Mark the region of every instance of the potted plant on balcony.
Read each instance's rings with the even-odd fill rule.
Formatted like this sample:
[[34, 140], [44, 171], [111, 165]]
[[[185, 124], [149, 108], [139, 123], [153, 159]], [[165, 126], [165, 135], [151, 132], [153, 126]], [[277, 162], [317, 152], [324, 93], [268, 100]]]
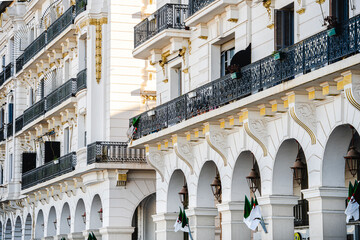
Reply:
[[234, 64], [232, 65], [230, 65], [227, 69], [231, 75], [232, 80], [233, 79], [237, 79], [241, 77], [240, 69], [238, 65]]
[[329, 37], [337, 35], [339, 31], [338, 30], [338, 25], [339, 25], [337, 21], [336, 17], [332, 16], [328, 16], [324, 18], [324, 21], [327, 26], [327, 34]]
[[283, 58], [283, 53], [280, 51], [273, 51], [272, 55], [275, 61], [276, 60], [282, 60]]
[[53, 162], [54, 164], [58, 164], [59, 162], [59, 160], [57, 156], [54, 156]]

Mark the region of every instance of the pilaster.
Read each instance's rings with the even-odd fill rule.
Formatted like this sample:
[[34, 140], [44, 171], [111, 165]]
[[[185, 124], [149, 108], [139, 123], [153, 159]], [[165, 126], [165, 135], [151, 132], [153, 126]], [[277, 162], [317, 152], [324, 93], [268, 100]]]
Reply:
[[118, 239], [125, 240], [132, 240], [132, 234], [134, 231], [134, 227], [128, 226], [130, 227], [108, 227], [100, 228], [99, 231], [102, 236], [102, 240], [120, 240]]
[[192, 233], [194, 239], [199, 239], [215, 240], [215, 218], [218, 214], [218, 210], [216, 208], [196, 207], [198, 208], [193, 208], [186, 210], [186, 213], [190, 220], [190, 225]]
[[175, 213], [160, 213], [158, 214], [153, 216], [153, 220], [156, 224], [156, 239], [159, 240], [183, 240], [183, 236], [182, 232], [174, 232], [174, 224], [179, 214]]

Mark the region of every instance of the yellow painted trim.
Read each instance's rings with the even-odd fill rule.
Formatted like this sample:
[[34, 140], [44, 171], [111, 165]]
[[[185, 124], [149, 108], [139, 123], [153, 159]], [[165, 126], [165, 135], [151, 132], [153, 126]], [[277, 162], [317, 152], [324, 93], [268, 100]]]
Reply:
[[313, 145], [316, 144], [316, 137], [312, 130], [307, 126], [296, 116], [295, 111], [295, 107], [292, 107], [290, 110], [290, 114], [294, 121], [300, 125], [310, 136], [311, 140], [311, 144]]
[[250, 130], [248, 124], [248, 122], [247, 122], [244, 124], [245, 130], [250, 137], [256, 142], [259, 144], [263, 151], [263, 155], [266, 156], [267, 156], [268, 152], [266, 146], [261, 141], [261, 140], [256, 137]]

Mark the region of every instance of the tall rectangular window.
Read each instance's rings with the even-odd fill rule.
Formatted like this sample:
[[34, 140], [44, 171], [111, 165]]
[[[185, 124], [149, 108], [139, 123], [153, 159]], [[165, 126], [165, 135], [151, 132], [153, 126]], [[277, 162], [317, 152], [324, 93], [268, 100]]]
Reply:
[[335, 17], [338, 22], [341, 23], [349, 19], [349, 4], [348, 0], [332, 0], [331, 3], [331, 16]]
[[9, 157], [9, 177], [8, 181], [10, 182], [12, 180], [13, 176], [13, 154], [10, 154]]
[[65, 70], [64, 75], [64, 80], [65, 82], [69, 80], [70, 78], [70, 65], [69, 60], [67, 60], [65, 61], [65, 65], [64, 72]]
[[228, 68], [230, 65], [231, 60], [234, 55], [235, 51], [235, 48], [232, 48], [221, 52], [221, 69], [220, 74], [221, 77], [227, 75], [229, 73]]
[[275, 50], [279, 50], [287, 47], [294, 44], [294, 11], [293, 4], [291, 4], [286, 7], [280, 10], [275, 10]]
[[6, 66], [6, 57], [4, 54], [2, 57], [2, 68], [4, 69]]
[[9, 112], [7, 113], [9, 114], [8, 117], [9, 115], [8, 122], [8, 123], [12, 123], [13, 121], [13, 103], [9, 103], [8, 108]]

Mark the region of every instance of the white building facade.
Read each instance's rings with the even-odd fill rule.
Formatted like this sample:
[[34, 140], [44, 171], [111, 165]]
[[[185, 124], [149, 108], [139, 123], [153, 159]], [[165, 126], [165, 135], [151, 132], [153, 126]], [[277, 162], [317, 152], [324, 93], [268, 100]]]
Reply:
[[[360, 128], [360, 57], [359, 52], [360, 2], [331, 0], [312, 1], [306, 0], [292, 1], [284, 0], [247, 1], [232, 0], [157, 1], [155, 12], [134, 27], [135, 34], [133, 56], [143, 60], [156, 69], [156, 107], [137, 116], [139, 120], [132, 147], [146, 147], [147, 162], [156, 169], [156, 215], [152, 217], [156, 225], [156, 240], [183, 239], [183, 235], [172, 230], [181, 202], [178, 194], [184, 185], [188, 191], [187, 213], [194, 239], [272, 239], [277, 240], [293, 239], [295, 233], [303, 239], [359, 239], [358, 221], [346, 224], [344, 211], [348, 184], [358, 178], [358, 167], [347, 163], [344, 158], [351, 149], [360, 150], [359, 134]], [[252, 233], [243, 222], [244, 197], [256, 194], [269, 233], [264, 232], [261, 227]], [[250, 190], [247, 177], [252, 169], [260, 177], [253, 194]], [[215, 198], [210, 186], [218, 175], [221, 182], [221, 195]], [[301, 176], [294, 176], [292, 167], [296, 161], [302, 167]]]
[[91, 231], [100, 239], [155, 239], [154, 225], [151, 217], [155, 212], [155, 192], [156, 180], [155, 171], [145, 162], [145, 148], [127, 149], [128, 118], [142, 111], [156, 99], [151, 84], [151, 76], [154, 70], [147, 67], [146, 62], [132, 58], [133, 40], [133, 28], [145, 13], [146, 8], [154, 6], [139, 0], [132, 1], [103, 0], [28, 0], [1, 2], [0, 53], [3, 68], [0, 74], [0, 126], [0, 204], [0, 239], [15, 240], [44, 239], [86, 239]]

